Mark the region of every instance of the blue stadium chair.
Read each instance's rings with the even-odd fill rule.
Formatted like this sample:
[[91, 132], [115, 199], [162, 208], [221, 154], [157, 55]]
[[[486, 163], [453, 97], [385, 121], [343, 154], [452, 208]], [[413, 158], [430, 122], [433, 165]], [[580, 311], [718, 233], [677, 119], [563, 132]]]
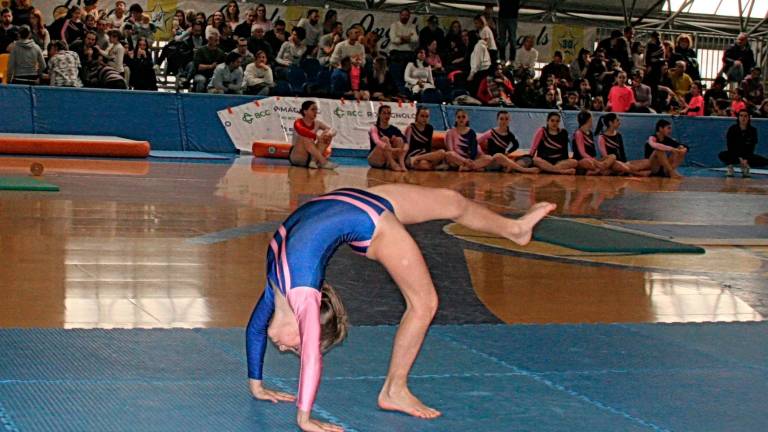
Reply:
[[[304, 86], [307, 82], [307, 76], [305, 72], [299, 67], [289, 67], [287, 74], [287, 80], [291, 87], [295, 92], [300, 93]], [[300, 94], [296, 94], [297, 96]]]
[[272, 88], [270, 94], [272, 96], [293, 96], [294, 94], [292, 87], [288, 81], [280, 80], [275, 81], [275, 87]]
[[389, 70], [392, 77], [394, 81], [397, 85], [401, 93], [406, 93], [406, 89], [405, 82], [404, 78], [405, 68], [402, 64], [393, 63], [389, 65]]
[[319, 76], [321, 72], [324, 68], [320, 64], [318, 60], [313, 58], [306, 58], [301, 61], [300, 67], [305, 73], [307, 77], [307, 82], [314, 84], [318, 82]]
[[439, 73], [434, 75], [435, 87], [445, 94], [449, 92], [451, 85], [450, 81], [445, 73]]
[[427, 89], [422, 92], [420, 102], [422, 103], [439, 104], [443, 102], [443, 97], [442, 93], [439, 89], [435, 88], [430, 88], [432, 89]]

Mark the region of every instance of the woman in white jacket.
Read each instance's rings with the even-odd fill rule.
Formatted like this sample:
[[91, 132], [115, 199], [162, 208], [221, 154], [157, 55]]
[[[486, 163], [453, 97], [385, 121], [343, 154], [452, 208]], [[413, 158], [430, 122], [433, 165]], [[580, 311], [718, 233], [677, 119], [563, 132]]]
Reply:
[[427, 89], [435, 88], [435, 86], [431, 66], [426, 63], [426, 51], [421, 47], [417, 52], [417, 57], [415, 61], [408, 64], [405, 70], [404, 79], [408, 87], [413, 94], [418, 94]]

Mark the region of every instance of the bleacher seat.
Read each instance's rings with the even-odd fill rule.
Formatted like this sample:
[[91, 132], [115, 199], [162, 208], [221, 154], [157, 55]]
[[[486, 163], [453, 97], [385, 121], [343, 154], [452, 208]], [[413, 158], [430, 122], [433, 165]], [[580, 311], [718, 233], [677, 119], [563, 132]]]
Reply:
[[289, 67], [287, 73], [287, 80], [293, 90], [297, 96], [304, 91], [305, 86], [308, 82], [307, 75], [303, 69], [299, 67]]
[[288, 81], [282, 80], [277, 80], [275, 83], [275, 87], [272, 88], [270, 95], [275, 96], [291, 96], [296, 95], [291, 85]]
[[316, 84], [318, 82], [321, 72], [324, 68], [320, 64], [318, 60], [313, 58], [306, 58], [301, 61], [301, 69], [305, 72], [307, 79], [308, 83]]
[[423, 103], [439, 104], [443, 102], [443, 97], [442, 93], [439, 89], [435, 88], [431, 88], [423, 91], [421, 94], [420, 102]]

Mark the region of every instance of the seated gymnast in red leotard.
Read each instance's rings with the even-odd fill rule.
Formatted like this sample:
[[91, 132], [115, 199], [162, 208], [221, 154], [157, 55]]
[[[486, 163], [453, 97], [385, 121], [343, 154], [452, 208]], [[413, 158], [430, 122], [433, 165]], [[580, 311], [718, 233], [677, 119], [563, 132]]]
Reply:
[[[322, 353], [343, 340], [347, 333], [346, 313], [338, 296], [325, 281], [325, 267], [337, 249], [347, 243], [353, 251], [382, 264], [400, 289], [407, 306], [395, 336], [388, 373], [377, 399], [380, 409], [402, 412], [419, 418], [432, 419], [442, 414], [421, 402], [408, 388], [408, 376], [437, 308], [437, 294], [421, 251], [404, 226], [428, 221], [450, 219], [473, 229], [508, 239], [522, 245], [530, 242], [533, 227], [556, 207], [553, 203], [537, 203], [520, 219], [508, 219], [465, 198], [456, 191], [398, 184], [386, 184], [365, 190], [348, 188], [336, 190], [311, 200], [294, 211], [277, 230], [267, 252], [267, 284], [245, 331], [250, 392], [256, 399], [274, 402], [297, 402], [296, 422], [301, 430], [311, 432], [338, 432], [342, 427], [312, 419], [311, 413], [320, 382], [323, 358]], [[292, 351], [300, 356], [298, 396], [265, 388], [263, 381], [263, 362], [268, 337], [282, 351]]]
[[338, 165], [328, 160], [323, 154], [331, 144], [332, 139], [336, 135], [336, 131], [316, 118], [318, 110], [316, 102], [310, 101], [304, 101], [301, 107], [301, 117], [294, 122], [294, 130], [292, 146], [290, 151], [289, 158], [292, 165], [311, 168], [335, 169]]

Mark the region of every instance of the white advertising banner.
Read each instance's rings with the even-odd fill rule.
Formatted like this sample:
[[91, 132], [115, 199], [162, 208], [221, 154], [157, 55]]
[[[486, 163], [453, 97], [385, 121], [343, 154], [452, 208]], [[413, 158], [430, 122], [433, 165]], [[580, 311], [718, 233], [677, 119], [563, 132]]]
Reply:
[[[595, 28], [558, 24], [548, 24], [520, 22], [517, 29], [518, 46], [522, 45], [522, 37], [526, 35], [534, 36], [536, 49], [540, 52], [539, 61], [548, 62], [555, 49], [564, 52], [566, 62], [570, 62], [571, 56], [576, 54], [581, 47], [591, 48], [596, 36]], [[163, 40], [168, 38], [175, 10], [194, 10], [209, 15], [215, 11], [224, 9], [227, 2], [196, 0], [128, 0], [127, 4], [139, 3], [151, 17], [152, 22], [160, 29], [156, 36], [156, 40]], [[389, 49], [389, 26], [400, 18], [397, 12], [374, 11], [362, 9], [336, 9], [339, 21], [343, 23], [345, 29], [354, 24], [360, 24], [366, 32], [372, 31], [380, 35], [380, 48], [385, 51]], [[268, 16], [274, 21], [281, 19], [285, 21], [289, 30], [303, 17], [310, 8], [306, 6], [287, 6], [283, 4], [267, 4]], [[67, 6], [82, 5], [81, 0], [34, 0], [34, 5], [42, 11], [45, 23], [50, 24], [53, 20], [54, 10], [64, 11]], [[440, 16], [440, 27], [447, 29], [454, 20], [459, 21], [464, 29], [473, 30], [472, 18], [465, 16], [460, 17]], [[114, 9], [115, 0], [100, 0], [97, 7], [110, 15]], [[412, 19], [418, 30], [424, 26], [429, 15], [414, 15]], [[255, 7], [255, 3], [239, 3], [241, 20], [243, 19], [246, 8]], [[1, 4], [8, 0], [0, 0]]]
[[291, 143], [293, 138], [293, 124], [300, 116], [300, 106], [306, 100], [314, 100], [318, 105], [318, 119], [337, 130], [333, 143], [334, 148], [365, 150], [369, 148], [368, 132], [376, 120], [379, 107], [387, 104], [393, 112], [390, 123], [403, 130], [414, 121], [416, 109], [413, 103], [341, 101], [343, 100], [279, 97], [272, 97], [219, 111], [217, 114], [236, 148], [250, 152], [254, 141], [270, 141]]

